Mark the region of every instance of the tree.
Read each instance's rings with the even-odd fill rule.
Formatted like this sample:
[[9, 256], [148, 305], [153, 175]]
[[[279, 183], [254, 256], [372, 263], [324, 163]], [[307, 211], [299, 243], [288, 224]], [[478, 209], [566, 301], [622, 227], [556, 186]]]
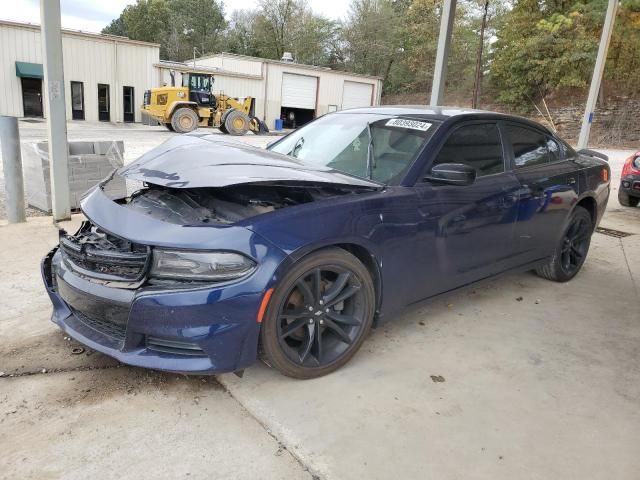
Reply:
[[228, 27], [224, 34], [223, 49], [228, 52], [252, 56], [257, 56], [256, 26], [257, 12], [250, 10], [235, 10], [232, 14], [228, 23]]
[[222, 3], [215, 0], [138, 0], [135, 4], [125, 7], [120, 16], [103, 29], [103, 33], [124, 36], [137, 40], [161, 43], [161, 58], [176, 60], [182, 60], [191, 57], [193, 50], [196, 46], [201, 53], [215, 51], [220, 41], [220, 34], [226, 26]]
[[171, 24], [177, 28], [178, 33], [183, 32], [180, 39], [181, 43], [178, 53], [182, 60], [189, 58], [193, 55], [193, 48], [197, 49], [201, 55], [217, 51], [221, 41], [221, 37], [226, 27], [226, 22], [222, 3], [215, 0], [171, 0], [169, 4], [171, 12]]

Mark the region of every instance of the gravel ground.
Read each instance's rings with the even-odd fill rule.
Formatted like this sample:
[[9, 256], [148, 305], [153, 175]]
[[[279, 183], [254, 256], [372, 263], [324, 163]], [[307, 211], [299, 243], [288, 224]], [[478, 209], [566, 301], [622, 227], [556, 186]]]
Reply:
[[[93, 140], [124, 140], [125, 148], [124, 163], [128, 164], [147, 151], [163, 142], [176, 134], [167, 130], [163, 127], [151, 127], [140, 124], [122, 124], [77, 122], [68, 122], [68, 141]], [[39, 120], [20, 120], [19, 125], [22, 147], [23, 151], [32, 144], [47, 139], [46, 122]], [[261, 136], [248, 134], [243, 137], [234, 137], [244, 142], [262, 147], [274, 139], [275, 135]], [[6, 219], [4, 172], [2, 162], [0, 162], [0, 220]], [[47, 216], [47, 213], [32, 207], [27, 207], [27, 216]], [[212, 133], [221, 133], [215, 129], [210, 129]]]

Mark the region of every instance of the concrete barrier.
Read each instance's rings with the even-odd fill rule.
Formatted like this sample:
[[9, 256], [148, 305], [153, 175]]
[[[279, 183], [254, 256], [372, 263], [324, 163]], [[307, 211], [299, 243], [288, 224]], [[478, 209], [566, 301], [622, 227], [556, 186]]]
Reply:
[[[123, 141], [76, 141], [68, 143], [69, 149], [68, 163], [70, 196], [71, 209], [79, 209], [80, 201], [85, 192], [107, 177], [115, 169], [123, 166], [124, 145]], [[23, 150], [23, 162], [27, 202], [31, 206], [46, 212], [51, 212], [51, 199], [50, 168], [47, 141], [27, 145]], [[115, 178], [105, 189], [106, 193], [113, 198], [126, 196], [126, 181], [122, 178]]]

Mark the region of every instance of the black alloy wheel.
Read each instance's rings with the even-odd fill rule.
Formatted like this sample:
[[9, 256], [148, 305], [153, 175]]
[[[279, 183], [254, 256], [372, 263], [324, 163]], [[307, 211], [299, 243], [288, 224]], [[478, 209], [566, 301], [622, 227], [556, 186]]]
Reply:
[[552, 280], [562, 282], [568, 281], [578, 273], [582, 267], [586, 258], [590, 245], [591, 237], [594, 229], [592, 219], [590, 214], [585, 208], [578, 206], [571, 215], [558, 246], [548, 263], [538, 268], [536, 271], [542, 277]]
[[565, 234], [561, 250], [561, 264], [563, 271], [569, 275], [574, 275], [580, 268], [584, 261], [590, 244], [591, 228], [591, 221], [583, 216], [577, 216], [574, 220]]
[[375, 296], [371, 277], [366, 268], [356, 257], [341, 249], [331, 249], [318, 252], [302, 260], [283, 280], [272, 297], [261, 333], [263, 347], [267, 362], [286, 375], [298, 378], [313, 378], [332, 372], [348, 361], [357, 351], [370, 327], [373, 319]]

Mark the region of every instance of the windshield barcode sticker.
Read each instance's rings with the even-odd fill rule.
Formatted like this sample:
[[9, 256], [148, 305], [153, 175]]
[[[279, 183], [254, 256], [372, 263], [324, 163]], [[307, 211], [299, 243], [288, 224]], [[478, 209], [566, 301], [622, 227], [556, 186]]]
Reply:
[[396, 118], [388, 121], [385, 125], [386, 126], [405, 128], [423, 131], [427, 131], [432, 124], [431, 123], [414, 120]]

